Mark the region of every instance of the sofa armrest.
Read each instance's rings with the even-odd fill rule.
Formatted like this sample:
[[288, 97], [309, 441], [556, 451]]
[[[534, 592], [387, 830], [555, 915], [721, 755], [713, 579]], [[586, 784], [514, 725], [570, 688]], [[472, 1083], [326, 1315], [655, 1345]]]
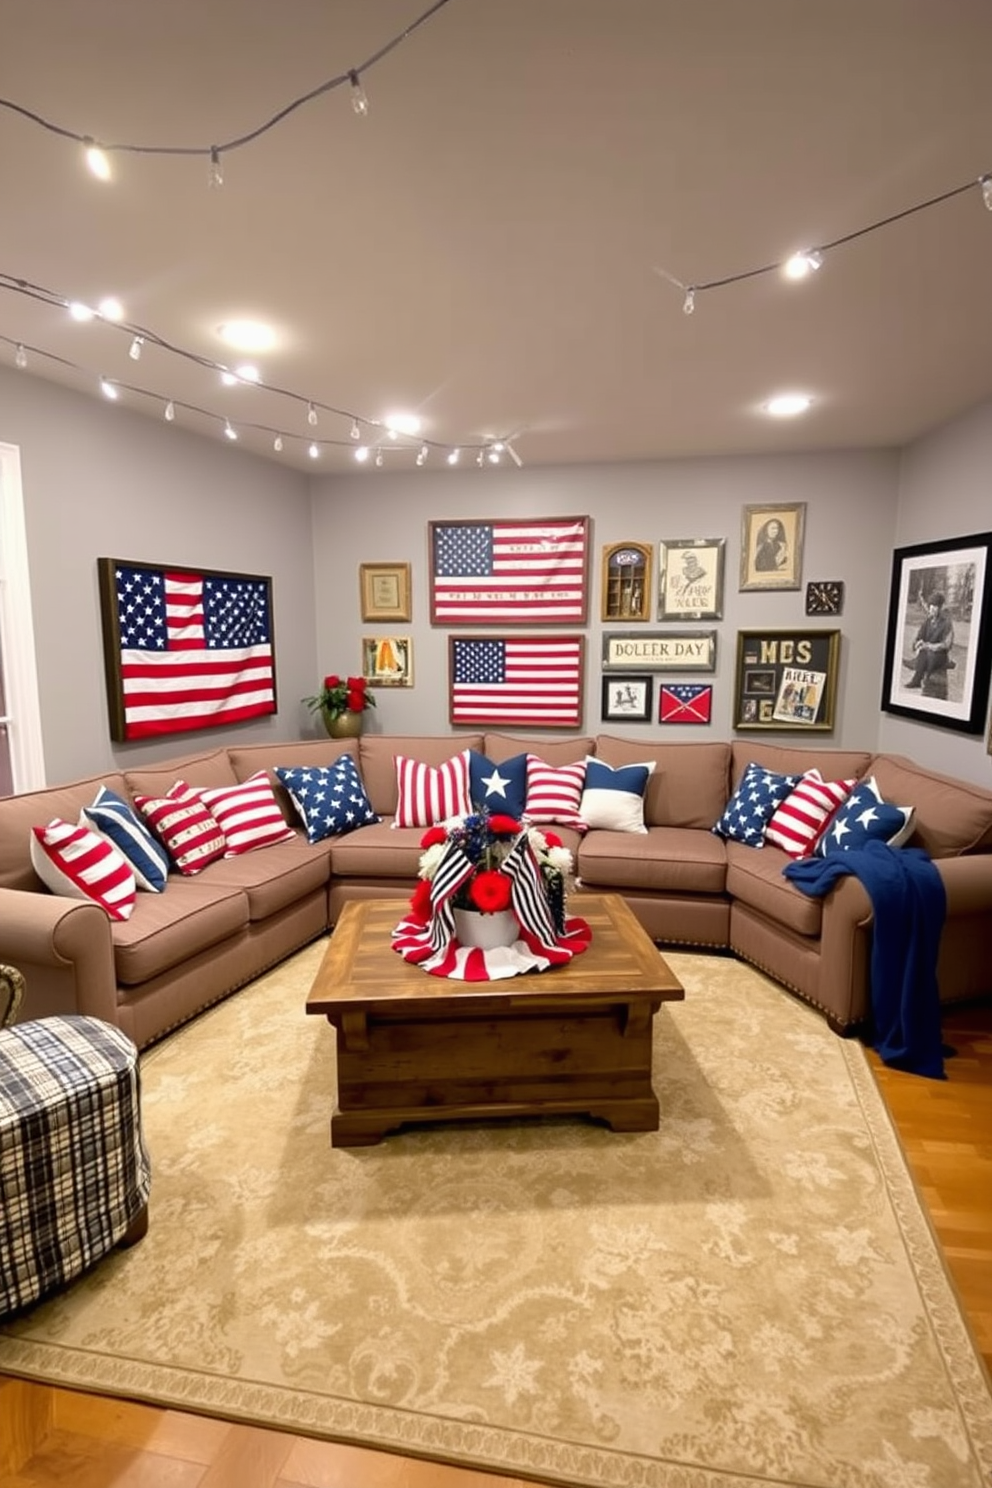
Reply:
[[944, 883], [947, 899], [947, 917], [985, 913], [992, 915], [992, 854], [976, 854], [936, 860], [935, 865]]
[[67, 897], [32, 891], [0, 888], [0, 961], [14, 965], [25, 975], [26, 993], [20, 1012], [21, 1020], [55, 1013], [79, 1013], [117, 1024], [116, 980], [111, 923], [105, 911], [97, 904]]

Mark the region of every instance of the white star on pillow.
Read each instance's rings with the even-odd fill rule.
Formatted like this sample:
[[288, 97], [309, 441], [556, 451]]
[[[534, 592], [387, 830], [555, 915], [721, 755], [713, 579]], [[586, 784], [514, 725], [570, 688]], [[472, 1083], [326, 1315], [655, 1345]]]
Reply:
[[506, 786], [511, 783], [510, 777], [501, 777], [497, 766], [489, 777], [481, 777], [482, 783], [486, 788], [486, 798], [497, 795], [506, 799]]

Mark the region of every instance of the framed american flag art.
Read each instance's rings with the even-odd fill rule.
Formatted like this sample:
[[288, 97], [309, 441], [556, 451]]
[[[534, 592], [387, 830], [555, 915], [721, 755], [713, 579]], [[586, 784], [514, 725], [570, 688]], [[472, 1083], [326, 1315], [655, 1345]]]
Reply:
[[520, 725], [551, 729], [582, 727], [584, 639], [581, 635], [513, 636], [504, 638], [449, 636], [449, 717], [452, 725]]
[[429, 524], [429, 550], [431, 623], [439, 626], [586, 625], [588, 608], [589, 528], [588, 517], [559, 517], [458, 521], [434, 521]]
[[111, 738], [119, 742], [225, 726], [276, 712], [272, 587], [269, 577], [104, 558], [97, 559]]

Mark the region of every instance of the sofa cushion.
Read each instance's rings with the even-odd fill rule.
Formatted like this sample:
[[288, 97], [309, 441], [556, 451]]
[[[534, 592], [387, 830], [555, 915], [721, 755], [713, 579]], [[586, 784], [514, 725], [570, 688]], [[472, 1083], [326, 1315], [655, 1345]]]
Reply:
[[814, 854], [822, 834], [858, 782], [853, 776], [842, 780], [823, 781], [818, 770], [814, 769], [805, 774], [796, 787], [775, 810], [765, 832], [765, 841], [781, 847], [791, 858], [798, 859]]
[[526, 779], [527, 757], [525, 753], [512, 756], [498, 764], [480, 751], [471, 749], [469, 757], [469, 795], [473, 807], [485, 806], [493, 811], [505, 813], [517, 819], [522, 818], [526, 797]]
[[379, 820], [368, 800], [353, 754], [343, 752], [331, 766], [276, 767], [275, 773], [285, 787], [311, 844], [346, 833]]
[[114, 956], [117, 979], [124, 986], [142, 986], [200, 953], [211, 949], [248, 928], [248, 899], [242, 890], [219, 882], [209, 883], [202, 877], [174, 876], [165, 895], [138, 895], [134, 913], [126, 923], [113, 925]]
[[656, 765], [645, 792], [645, 822], [647, 826], [671, 826], [709, 830], [722, 813], [729, 795], [731, 750], [728, 743], [658, 743], [637, 741], [604, 734], [596, 739], [596, 757], [614, 766], [652, 760]]
[[727, 855], [724, 843], [709, 831], [693, 828], [649, 827], [644, 835], [601, 831], [591, 832], [582, 840], [577, 852], [576, 871], [583, 888], [649, 891], [675, 895], [722, 894], [725, 888]]
[[469, 815], [471, 804], [469, 794], [469, 766], [470, 750], [465, 749], [436, 766], [400, 754], [395, 757], [397, 788], [396, 828], [429, 827], [454, 817]]
[[29, 848], [32, 864], [40, 879], [53, 893], [96, 902], [115, 921], [125, 921], [133, 912], [136, 896], [136, 884], [133, 870], [125, 857], [112, 843], [89, 828], [55, 818], [46, 825], [32, 828]]
[[497, 733], [486, 733], [483, 750], [492, 759], [501, 762], [520, 753], [537, 755], [548, 764], [555, 767], [567, 764], [585, 756], [596, 752], [594, 739], [583, 737], [571, 737], [565, 741], [557, 740], [518, 738]]
[[956, 856], [971, 852], [992, 850], [992, 792], [976, 785], [927, 770], [903, 757], [879, 754], [873, 758], [871, 772], [885, 800], [913, 804], [915, 810], [914, 829], [910, 845], [921, 846], [934, 858]]
[[585, 759], [554, 767], [536, 754], [527, 753], [527, 793], [524, 812], [527, 822], [537, 825], [555, 823], [571, 827], [580, 832], [585, 832], [586, 824], [581, 815], [580, 808], [586, 770]]
[[894, 848], [904, 845], [913, 832], [914, 808], [897, 806], [884, 801], [873, 777], [858, 785], [836, 813], [817, 845], [817, 855], [825, 856], [840, 851], [860, 850], [870, 840], [879, 840]]
[[729, 840], [726, 844], [727, 863], [726, 888], [731, 897], [753, 908], [773, 921], [800, 935], [816, 938], [821, 932], [823, 899], [806, 896], [783, 876], [783, 869], [791, 860], [782, 849], [770, 844], [760, 853], [741, 843]]
[[736, 787], [748, 763], [758, 762], [768, 770], [801, 776], [811, 769], [818, 768], [824, 780], [849, 777], [861, 778], [868, 770], [872, 757], [868, 751], [837, 750], [804, 745], [782, 746], [752, 740], [735, 740], [732, 745], [732, 761], [731, 784]]
[[244, 782], [200, 790], [201, 797], [220, 827], [226, 841], [225, 856], [231, 857], [294, 839], [293, 829], [288, 826], [277, 801], [267, 771], [261, 770]]
[[766, 827], [776, 809], [798, 784], [800, 775], [783, 775], [752, 761], [746, 769], [742, 778], [720, 817], [712, 827], [713, 832], [725, 838], [735, 840], [753, 847], [763, 847]]
[[164, 797], [173, 783], [179, 778], [194, 779], [204, 788], [237, 783], [227, 749], [217, 748], [172, 760], [163, 764], [131, 769], [124, 771], [124, 779], [132, 800], [138, 794], [157, 798]]
[[477, 733], [442, 736], [415, 736], [363, 734], [359, 740], [359, 769], [373, 810], [381, 817], [395, 817], [398, 803], [398, 787], [395, 764], [395, 755], [400, 754], [436, 767], [449, 759], [457, 748], [482, 749], [482, 735]]
[[166, 849], [172, 862], [181, 874], [189, 876], [200, 872], [209, 863], [222, 856], [226, 846], [224, 836], [209, 809], [184, 780], [178, 780], [163, 797], [148, 797], [139, 793], [135, 798], [135, 805]]
[[289, 841], [272, 846], [262, 853], [246, 853], [233, 858], [225, 857], [210, 865], [201, 881], [241, 890], [247, 898], [249, 920], [255, 924], [303, 901], [311, 894], [325, 887], [330, 877], [330, 838], [318, 845], [309, 845], [301, 831], [291, 830]]
[[588, 828], [626, 833], [646, 834], [647, 829], [644, 820], [644, 794], [648, 780], [655, 767], [653, 760], [614, 767], [587, 755], [585, 780], [580, 805], [580, 816]]
[[90, 807], [84, 807], [80, 819], [80, 825], [88, 826], [112, 843], [123, 855], [131, 865], [138, 889], [161, 893], [166, 887], [170, 863], [164, 847], [153, 835], [128, 802], [102, 784]]
[[32, 827], [57, 817], [67, 821], [77, 821], [81, 810], [92, 801], [96, 793], [104, 783], [119, 793], [125, 793], [123, 775], [103, 774], [65, 785], [0, 798], [0, 887], [39, 892], [41, 884], [31, 863], [30, 840]]
[[331, 870], [334, 877], [346, 877], [364, 880], [390, 879], [403, 880], [406, 885], [416, 880], [422, 851], [421, 842], [424, 833], [422, 828], [398, 828], [394, 821], [384, 820], [376, 825], [364, 826], [355, 832], [334, 841], [331, 847]]

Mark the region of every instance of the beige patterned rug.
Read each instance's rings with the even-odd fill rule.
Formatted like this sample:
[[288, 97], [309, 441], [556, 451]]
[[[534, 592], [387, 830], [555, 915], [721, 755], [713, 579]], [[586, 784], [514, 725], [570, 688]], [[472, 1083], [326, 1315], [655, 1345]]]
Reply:
[[314, 946], [150, 1051], [143, 1059], [145, 1125], [154, 1168], [150, 1232], [138, 1247], [110, 1258], [63, 1296], [0, 1331], [0, 1371], [562, 1483], [661, 1488], [986, 1488], [992, 1475], [992, 1397], [860, 1046], [835, 1038], [819, 1018], [753, 971], [722, 957], [671, 955], [688, 996], [656, 1017], [656, 1085], [663, 1111], [659, 1133], [619, 1135], [580, 1119], [427, 1128], [393, 1136], [375, 1148], [331, 1150], [328, 1129], [334, 1085], [333, 1030], [301, 1009], [323, 946]]

